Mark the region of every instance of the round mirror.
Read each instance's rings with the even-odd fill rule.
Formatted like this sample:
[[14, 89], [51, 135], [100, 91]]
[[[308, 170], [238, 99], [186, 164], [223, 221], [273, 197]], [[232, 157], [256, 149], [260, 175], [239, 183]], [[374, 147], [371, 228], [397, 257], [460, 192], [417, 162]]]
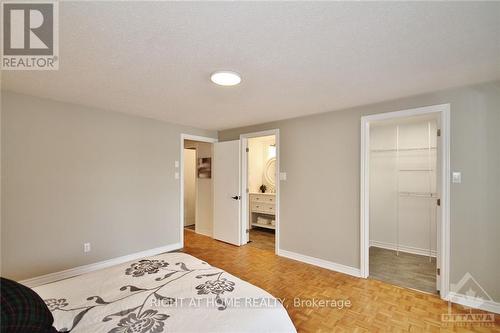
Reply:
[[274, 188], [275, 186], [276, 166], [276, 158], [270, 158], [266, 163], [264, 170], [264, 176], [266, 181], [270, 186]]

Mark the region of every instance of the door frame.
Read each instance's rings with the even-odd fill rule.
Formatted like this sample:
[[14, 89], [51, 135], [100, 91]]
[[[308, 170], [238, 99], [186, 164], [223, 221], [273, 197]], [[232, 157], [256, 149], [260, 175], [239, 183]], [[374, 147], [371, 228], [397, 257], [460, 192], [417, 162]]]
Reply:
[[280, 236], [279, 238], [280, 222], [280, 136], [279, 129], [272, 129], [263, 131], [240, 134], [241, 154], [241, 219], [241, 242], [244, 246], [248, 241], [250, 235], [246, 233], [248, 222], [248, 210], [248, 194], [246, 190], [248, 186], [248, 164], [246, 150], [248, 146], [248, 139], [251, 138], [275, 135], [276, 155], [276, 172], [275, 177], [276, 181], [275, 190], [276, 188], [275, 206], [276, 204], [275, 213], [275, 254], [278, 254], [279, 250], [279, 244]]
[[437, 114], [440, 118], [441, 140], [441, 150], [439, 158], [441, 159], [441, 219], [440, 248], [436, 250], [440, 251], [440, 298], [447, 300], [449, 292], [450, 254], [450, 104], [436, 105], [392, 112], [363, 116], [361, 119], [361, 144], [360, 167], [360, 238], [360, 269], [362, 278], [367, 278], [369, 274], [369, 164], [370, 123], [374, 121], [386, 120], [414, 116], [429, 114]]
[[189, 140], [202, 142], [213, 143], [219, 142], [217, 138], [207, 137], [181, 133], [180, 136], [180, 158], [179, 169], [176, 168], [176, 172], [179, 172], [180, 186], [180, 198], [179, 211], [180, 241], [181, 247], [184, 247], [184, 140]]

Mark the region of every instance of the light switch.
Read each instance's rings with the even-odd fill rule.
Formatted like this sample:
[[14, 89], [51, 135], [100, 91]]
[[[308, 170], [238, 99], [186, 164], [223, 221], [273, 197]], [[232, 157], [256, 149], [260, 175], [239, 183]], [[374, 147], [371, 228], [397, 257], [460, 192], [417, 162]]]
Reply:
[[285, 181], [287, 180], [287, 176], [286, 172], [280, 172], [280, 179], [281, 181]]
[[175, 172], [174, 177], [175, 179], [179, 179], [179, 172]]
[[174, 164], [175, 166], [175, 168], [179, 168], [179, 161], [176, 160]]
[[452, 182], [455, 183], [461, 183], [461, 172], [452, 172]]

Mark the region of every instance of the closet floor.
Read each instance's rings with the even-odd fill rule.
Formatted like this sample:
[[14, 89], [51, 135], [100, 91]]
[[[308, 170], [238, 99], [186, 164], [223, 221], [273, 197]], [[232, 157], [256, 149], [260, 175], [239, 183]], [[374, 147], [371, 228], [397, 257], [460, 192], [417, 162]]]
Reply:
[[256, 227], [252, 227], [254, 228], [250, 229], [249, 236], [250, 242], [246, 244], [249, 246], [259, 248], [263, 250], [272, 251], [274, 254], [275, 248], [275, 234], [274, 230], [272, 230]]
[[370, 274], [369, 278], [379, 280], [399, 286], [410, 288], [434, 294], [437, 293], [436, 288], [436, 258], [432, 258], [430, 262], [428, 256], [416, 255], [399, 251], [399, 257], [395, 251], [371, 246], [369, 250], [369, 266]]

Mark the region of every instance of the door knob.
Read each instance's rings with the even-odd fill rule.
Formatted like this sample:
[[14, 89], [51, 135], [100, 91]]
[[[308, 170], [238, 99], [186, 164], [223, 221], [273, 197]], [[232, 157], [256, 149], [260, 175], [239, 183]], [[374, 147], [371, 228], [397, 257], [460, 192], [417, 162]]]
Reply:
[[240, 198], [240, 196], [232, 196], [231, 198], [235, 200], [239, 200]]

